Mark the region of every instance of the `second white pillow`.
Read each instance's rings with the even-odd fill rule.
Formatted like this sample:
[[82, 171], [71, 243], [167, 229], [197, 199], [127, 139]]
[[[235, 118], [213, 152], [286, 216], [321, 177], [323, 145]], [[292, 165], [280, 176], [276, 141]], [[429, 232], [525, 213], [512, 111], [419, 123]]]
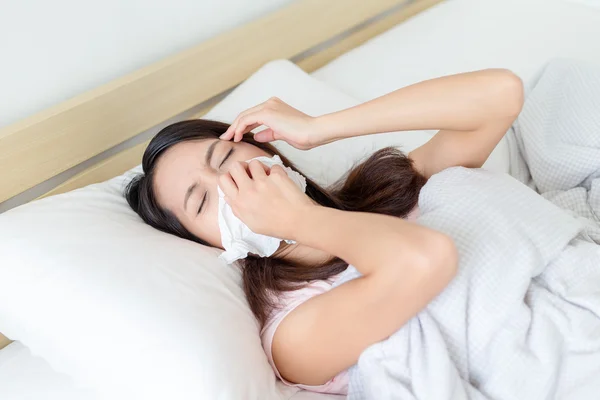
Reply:
[[[241, 85], [203, 117], [231, 123], [240, 112], [266, 101], [271, 97], [277, 97], [292, 106], [312, 116], [319, 116], [355, 106], [361, 102], [339, 91], [312, 77], [288, 60], [276, 60], [267, 64]], [[306, 151], [296, 149], [284, 142], [278, 141], [273, 143], [283, 154], [294, 162], [300, 170], [320, 184], [329, 185], [344, 175], [354, 164], [370, 155], [378, 149], [388, 146], [399, 146], [404, 152], [408, 152], [428, 141], [432, 136], [431, 132], [420, 131], [387, 133], [351, 138], [335, 142]]]

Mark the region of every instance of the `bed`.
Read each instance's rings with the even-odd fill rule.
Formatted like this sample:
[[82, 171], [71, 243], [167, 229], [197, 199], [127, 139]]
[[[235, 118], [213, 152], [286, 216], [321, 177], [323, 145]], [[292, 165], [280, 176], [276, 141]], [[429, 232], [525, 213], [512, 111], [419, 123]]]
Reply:
[[[277, 12], [167, 59], [0, 130], [0, 169], [10, 172], [0, 176], [0, 202], [11, 199], [12, 204], [37, 197], [41, 183], [124, 142], [131, 143], [129, 147], [75, 174], [42, 196], [54, 195], [108, 179], [137, 165], [147, 141], [136, 144], [132, 138], [149, 129], [183, 113], [200, 117], [218, 101], [220, 95], [241, 82], [260, 66], [273, 59], [288, 58], [316, 78], [361, 101], [365, 101], [417, 81], [447, 74], [489, 67], [508, 67], [527, 81], [539, 67], [551, 58], [564, 56], [582, 59], [600, 64], [600, 52], [596, 51], [600, 38], [600, 9], [584, 3], [564, 0], [525, 0], [485, 1], [469, 0], [361, 1], [332, 1], [324, 3], [310, 0], [301, 0]], [[73, 387], [68, 377], [57, 373], [41, 359], [34, 356], [19, 341], [12, 343], [0, 336], [0, 398], [12, 399], [61, 398], [92, 399], [94, 394]], [[246, 46], [255, 46], [256, 52], [241, 52], [242, 61], [231, 67], [222, 67], [235, 51]], [[299, 392], [293, 396], [293, 400], [337, 398], [341, 397]], [[88, 123], [101, 119], [112, 123], [107, 127]], [[264, 26], [278, 34], [266, 39]], [[214, 62], [201, 63], [209, 53]], [[311, 30], [302, 26], [311, 20]], [[136, 103], [135, 113], [129, 105]], [[152, 96], [159, 92], [168, 95]]]

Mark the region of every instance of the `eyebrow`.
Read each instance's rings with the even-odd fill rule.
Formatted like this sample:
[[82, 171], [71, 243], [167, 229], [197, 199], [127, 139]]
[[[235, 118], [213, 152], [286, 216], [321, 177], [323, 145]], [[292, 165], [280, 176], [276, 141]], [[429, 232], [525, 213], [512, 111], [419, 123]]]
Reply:
[[[211, 144], [207, 150], [205, 158], [205, 161], [206, 165], [210, 165], [216, 145], [222, 141], [217, 139], [212, 143]], [[193, 192], [198, 186], [198, 182], [194, 182], [188, 188], [185, 195], [184, 200], [184, 211], [188, 210], [187, 209], [187, 204], [190, 197]]]
[[205, 158], [205, 161], [206, 165], [210, 165], [211, 163], [213, 154], [216, 146], [221, 140], [216, 139], [212, 144], [211, 144], [207, 150]]

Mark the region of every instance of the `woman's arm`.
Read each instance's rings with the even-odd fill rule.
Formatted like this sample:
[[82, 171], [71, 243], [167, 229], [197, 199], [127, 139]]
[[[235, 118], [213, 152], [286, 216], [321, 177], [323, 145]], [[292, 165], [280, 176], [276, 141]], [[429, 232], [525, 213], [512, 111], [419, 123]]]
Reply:
[[343, 259], [357, 268], [363, 276], [310, 299], [296, 308], [285, 317], [275, 332], [272, 345], [273, 359], [282, 376], [289, 381], [309, 385], [321, 385], [357, 362], [359, 355], [369, 346], [384, 339], [397, 330], [420, 311], [447, 286], [456, 273], [458, 257], [452, 240], [444, 234], [398, 218], [376, 214], [348, 212], [315, 206], [302, 214], [294, 228], [294, 239], [303, 244], [326, 251]]
[[520, 112], [523, 104], [523, 87], [521, 79], [506, 69], [488, 69], [432, 79], [408, 86], [354, 107], [317, 117], [311, 117], [274, 98], [241, 113], [221, 139], [240, 141], [243, 134], [261, 125], [269, 127], [255, 135], [256, 141], [265, 142], [281, 139], [300, 149], [306, 149], [344, 138], [383, 132], [436, 129], [440, 130], [431, 140], [408, 155], [426, 178], [450, 166], [481, 167]]
[[318, 117], [316, 121], [324, 141], [328, 142], [344, 138], [381, 132], [435, 129], [441, 130], [428, 142], [409, 154], [419, 169], [428, 177], [450, 166], [481, 167], [522, 109], [523, 101], [523, 86], [519, 77], [506, 69], [487, 69], [428, 80], [400, 89], [352, 108]]
[[457, 270], [458, 255], [452, 240], [444, 234], [420, 225], [387, 215], [341, 211], [316, 205], [293, 183], [282, 168], [274, 166], [268, 175], [260, 162], [253, 160], [246, 168], [244, 162], [232, 165], [228, 174], [220, 175], [219, 184], [235, 214], [255, 232], [271, 236], [293, 239], [303, 245], [318, 249], [339, 257], [356, 267], [364, 275], [307, 301], [288, 314], [279, 325], [273, 338], [272, 349], [275, 364], [285, 379], [308, 385], [322, 384], [357, 362], [360, 353], [370, 345], [387, 337], [420, 311], [450, 282]]

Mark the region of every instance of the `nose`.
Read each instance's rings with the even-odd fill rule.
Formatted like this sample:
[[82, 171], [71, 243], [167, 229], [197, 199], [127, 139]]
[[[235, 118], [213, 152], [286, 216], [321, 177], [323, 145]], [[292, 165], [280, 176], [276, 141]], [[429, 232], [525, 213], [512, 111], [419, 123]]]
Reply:
[[218, 184], [220, 176], [224, 175], [224, 174], [228, 173], [229, 167], [225, 168], [223, 168], [219, 170], [211, 170], [210, 173], [206, 174], [205, 179], [206, 185], [207, 185], [211, 188], [217, 189]]
[[[203, 171], [202, 179], [208, 187], [213, 188], [216, 190], [218, 185], [219, 179], [221, 176], [228, 173], [232, 165], [228, 165], [223, 167], [219, 169], [208, 168]], [[231, 164], [233, 163], [228, 163]]]
[[216, 190], [216, 188], [218, 184], [218, 180], [221, 173], [217, 171], [211, 171], [206, 171], [203, 173], [202, 180], [207, 187]]

